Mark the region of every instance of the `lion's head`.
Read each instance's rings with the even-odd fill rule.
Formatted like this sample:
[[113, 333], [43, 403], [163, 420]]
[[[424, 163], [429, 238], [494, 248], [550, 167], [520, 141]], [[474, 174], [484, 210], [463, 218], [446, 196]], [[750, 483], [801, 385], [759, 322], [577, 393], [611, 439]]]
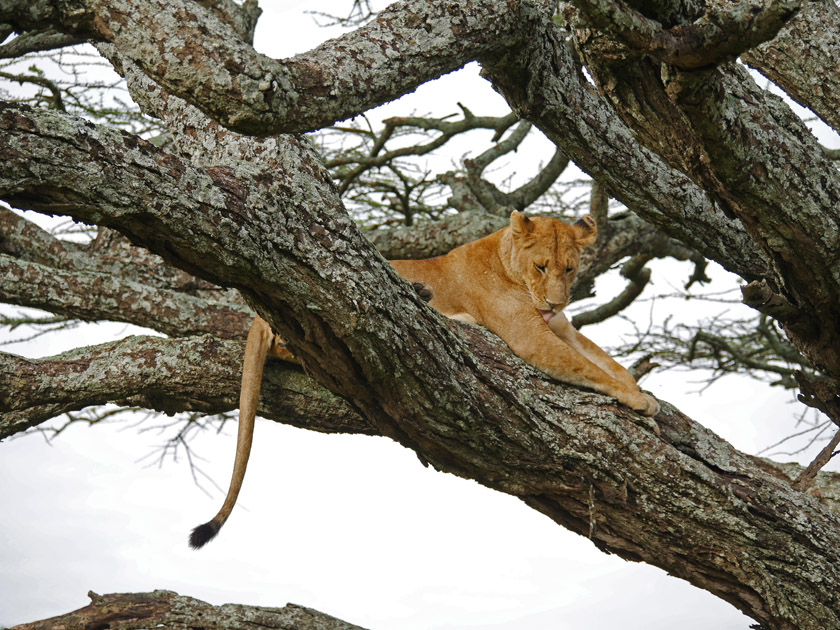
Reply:
[[582, 248], [594, 242], [597, 232], [596, 222], [589, 216], [585, 216], [571, 226], [553, 218], [543, 217], [529, 218], [517, 211], [513, 211], [510, 218], [510, 228], [512, 239], [510, 265], [516, 279], [523, 283], [528, 290], [533, 304], [547, 322], [557, 312], [561, 311], [569, 303], [570, 287], [580, 264], [580, 252]]

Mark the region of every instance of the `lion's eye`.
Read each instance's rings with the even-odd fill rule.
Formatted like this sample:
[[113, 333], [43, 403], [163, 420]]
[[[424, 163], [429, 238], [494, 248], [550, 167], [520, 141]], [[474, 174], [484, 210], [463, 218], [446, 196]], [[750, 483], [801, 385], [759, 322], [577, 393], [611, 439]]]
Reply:
[[576, 268], [572, 267], [568, 267], [564, 270], [566, 274], [570, 274], [574, 272]]
[[544, 274], [546, 271], [546, 266], [544, 265], [540, 265], [535, 263], [535, 267], [540, 273]]

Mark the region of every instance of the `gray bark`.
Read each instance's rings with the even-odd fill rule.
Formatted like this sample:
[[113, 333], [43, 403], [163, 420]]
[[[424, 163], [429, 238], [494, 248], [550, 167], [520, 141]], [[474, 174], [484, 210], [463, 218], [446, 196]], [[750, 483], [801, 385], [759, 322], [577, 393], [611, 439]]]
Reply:
[[840, 10], [832, 0], [820, 0], [804, 3], [801, 9], [780, 31], [776, 37], [746, 52], [742, 57], [745, 62], [759, 71], [785, 90], [788, 95], [802, 105], [809, 108], [834, 129], [840, 128], [840, 61], [836, 53], [840, 45]]
[[16, 626], [12, 630], [48, 630], [58, 627], [68, 630], [85, 630], [91, 628], [111, 627], [116, 623], [125, 630], [159, 627], [178, 629], [211, 630], [229, 630], [246, 627], [256, 630], [282, 628], [297, 630], [363, 630], [361, 627], [345, 622], [310, 608], [289, 604], [282, 608], [275, 608], [229, 604], [213, 606], [200, 600], [168, 591], [156, 591], [149, 593], [126, 593], [99, 595], [90, 591], [91, 605], [61, 616]]
[[[824, 590], [825, 581], [837, 579], [840, 517], [768, 472], [669, 406], [658, 418], [661, 437], [636, 415], [598, 395], [558, 386], [515, 358], [485, 331], [441, 319], [391, 274], [390, 268], [340, 212], [328, 186], [318, 189], [317, 163], [300, 139], [288, 138], [285, 158], [306, 166], [308, 189], [300, 193], [295, 172], [278, 173], [261, 200], [230, 172], [222, 176], [188, 165], [122, 133], [96, 128], [62, 115], [6, 106], [0, 121], [9, 168], [0, 188], [15, 204], [51, 211], [59, 207], [79, 219], [110, 225], [152, 250], [218, 284], [237, 286], [291, 344], [309, 375], [351, 402], [378, 432], [412, 448], [436, 468], [469, 477], [518, 497], [563, 525], [590, 537], [598, 547], [630, 559], [650, 562], [722, 596], [761, 621], [781, 628], [831, 626], [840, 607], [835, 590]], [[32, 169], [40, 160], [48, 160], [50, 169]], [[301, 203], [317, 195], [320, 203]]]
[[[112, 403], [128, 407], [138, 407], [170, 414], [182, 411], [198, 411], [217, 414], [235, 409], [238, 405], [244, 342], [220, 339], [216, 336], [204, 335], [185, 338], [164, 339], [159, 337], [137, 336], [40, 359], [28, 359], [9, 354], [0, 354], [0, 374], [5, 382], [0, 394], [0, 440], [64, 413], [81, 410], [92, 405]], [[269, 360], [265, 369], [259, 412], [262, 417], [321, 432], [377, 434], [376, 429], [345, 402], [313, 382], [291, 364]]]

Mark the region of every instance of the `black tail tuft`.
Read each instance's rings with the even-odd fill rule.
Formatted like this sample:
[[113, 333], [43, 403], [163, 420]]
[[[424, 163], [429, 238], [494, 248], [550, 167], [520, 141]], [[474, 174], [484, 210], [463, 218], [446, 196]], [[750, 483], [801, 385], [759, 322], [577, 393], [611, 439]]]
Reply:
[[194, 549], [199, 549], [215, 537], [220, 530], [221, 526], [213, 520], [212, 520], [193, 529], [189, 538], [189, 545]]

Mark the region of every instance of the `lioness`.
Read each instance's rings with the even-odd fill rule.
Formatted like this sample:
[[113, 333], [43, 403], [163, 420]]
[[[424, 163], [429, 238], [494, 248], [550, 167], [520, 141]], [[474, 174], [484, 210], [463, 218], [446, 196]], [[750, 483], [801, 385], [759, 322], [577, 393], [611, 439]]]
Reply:
[[[390, 260], [396, 271], [422, 293], [424, 287], [431, 289], [430, 305], [449, 317], [484, 326], [504, 340], [514, 353], [533, 366], [562, 382], [586, 387], [614, 397], [620, 402], [644, 415], [653, 416], [660, 410], [657, 401], [639, 389], [631, 374], [572, 326], [561, 310], [569, 303], [570, 287], [579, 266], [581, 249], [595, 241], [597, 228], [594, 220], [587, 215], [571, 226], [555, 219], [544, 217], [529, 218], [514, 210], [510, 218], [510, 225], [491, 235], [456, 248], [446, 255], [426, 260]], [[237, 448], [231, 485], [222, 508], [212, 520], [193, 529], [189, 543], [194, 548], [200, 548], [216, 535], [234, 507], [246, 468], [250, 449], [264, 361], [267, 354], [290, 360], [292, 356], [263, 319], [256, 317], [248, 336], [243, 367]]]

